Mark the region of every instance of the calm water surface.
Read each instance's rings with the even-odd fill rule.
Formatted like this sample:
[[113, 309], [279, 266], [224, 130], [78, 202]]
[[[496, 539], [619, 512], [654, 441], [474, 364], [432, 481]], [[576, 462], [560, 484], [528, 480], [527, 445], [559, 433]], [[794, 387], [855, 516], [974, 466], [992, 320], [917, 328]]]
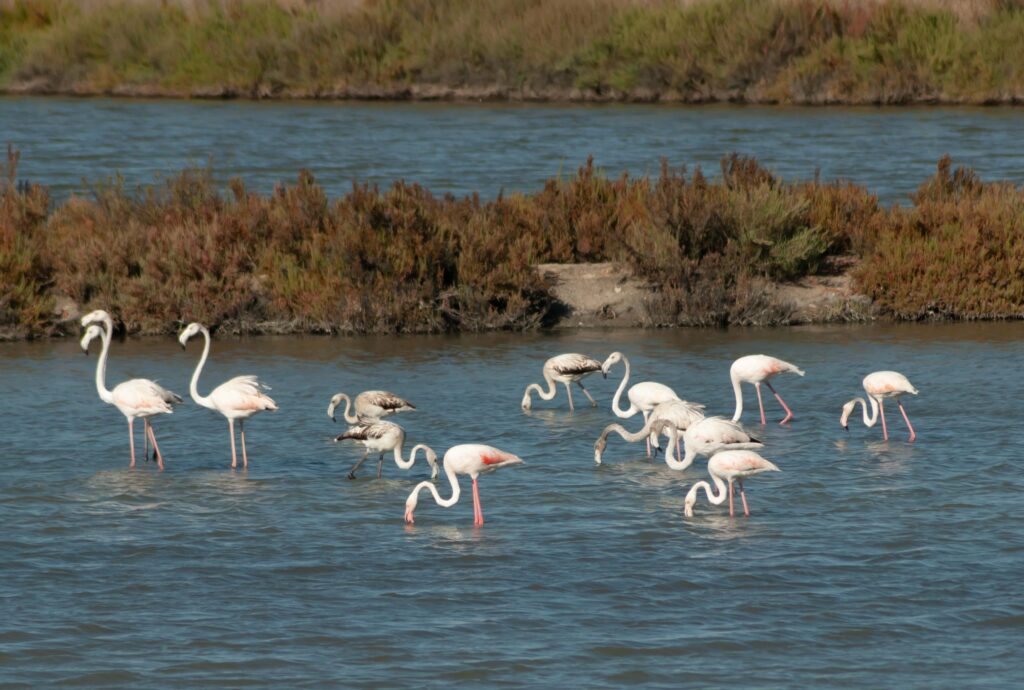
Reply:
[[191, 165], [211, 163], [222, 180], [238, 175], [252, 188], [266, 191], [282, 180], [293, 181], [301, 168], [313, 171], [332, 197], [346, 193], [355, 179], [387, 185], [399, 178], [424, 184], [436, 193], [495, 195], [501, 190], [533, 191], [554, 175], [571, 173], [591, 155], [608, 173], [657, 174], [663, 156], [673, 165], [701, 166], [717, 176], [721, 157], [731, 151], [754, 156], [787, 179], [810, 179], [818, 168], [824, 179], [846, 178], [875, 190], [885, 202], [907, 202], [907, 195], [934, 172], [937, 160], [948, 152], [958, 164], [973, 165], [984, 178], [1024, 182], [1024, 110], [1009, 108], [802, 108], [717, 106], [695, 107], [635, 105], [397, 104], [146, 100], [0, 97], [0, 143], [12, 143], [22, 150], [21, 178], [51, 185], [58, 197], [87, 188], [82, 182], [121, 172], [129, 186], [147, 184]]
[[[1024, 324], [513, 335], [376, 339], [272, 338], [216, 341], [202, 389], [238, 373], [257, 373], [271, 385], [281, 411], [252, 419], [248, 436], [253, 462], [248, 472], [230, 471], [226, 423], [190, 402], [156, 424], [169, 466], [160, 474], [151, 462], [129, 470], [123, 417], [98, 401], [92, 380], [95, 357], [83, 357], [73, 341], [0, 345], [0, 612], [0, 686], [33, 688], [582, 686], [889, 687], [1010, 687], [1020, 683], [1024, 606], [1019, 595], [1024, 553], [1024, 491], [1014, 419], [1024, 388]], [[568, 414], [563, 396], [524, 415], [518, 401], [547, 354], [576, 350], [604, 357], [613, 348], [630, 355], [638, 379], [658, 379], [719, 414], [733, 410], [727, 365], [738, 355], [764, 351], [800, 364], [808, 376], [779, 379], [777, 388], [797, 413], [791, 428], [754, 426], [783, 472], [749, 481], [753, 517], [734, 519], [702, 503], [692, 521], [681, 518], [684, 490], [706, 472], [702, 459], [682, 474], [644, 459], [642, 448], [611, 441], [604, 466], [593, 465], [592, 440], [613, 417], [607, 406], [620, 376], [589, 381], [601, 407]], [[488, 442], [521, 455], [527, 463], [480, 479], [486, 526], [474, 530], [468, 497], [449, 510], [422, 502], [414, 528], [402, 524], [404, 499], [427, 467], [401, 472], [389, 461], [379, 482], [368, 464], [355, 482], [344, 477], [361, 450], [330, 441], [342, 429], [324, 415], [331, 393], [378, 387], [395, 390], [420, 406], [400, 419], [412, 440], [442, 449], [460, 442]], [[847, 434], [838, 425], [839, 405], [859, 392], [863, 374], [882, 368], [900, 369], [922, 392], [906, 404], [920, 439], [908, 445], [901, 419], [889, 413], [894, 441], [854, 423]], [[171, 338], [114, 343], [110, 382], [147, 375], [184, 394], [199, 346], [183, 354]]]

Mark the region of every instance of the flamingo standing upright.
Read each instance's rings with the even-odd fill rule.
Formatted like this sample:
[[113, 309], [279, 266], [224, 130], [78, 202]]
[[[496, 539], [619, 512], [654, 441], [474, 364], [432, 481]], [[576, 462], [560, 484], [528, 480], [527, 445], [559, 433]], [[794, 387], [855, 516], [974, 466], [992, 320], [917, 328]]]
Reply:
[[[128, 420], [131, 456], [130, 468], [136, 464], [133, 425], [135, 418], [142, 418], [144, 422], [144, 438], [151, 439], [159, 469], [164, 469], [163, 456], [159, 449], [149, 418], [158, 414], [172, 414], [174, 405], [183, 402], [181, 397], [148, 379], [132, 379], [119, 384], [112, 390], [107, 389], [105, 383], [106, 364], [110, 347], [112, 322], [107, 314], [101, 310], [97, 310], [83, 319], [83, 323], [90, 322], [80, 342], [82, 349], [87, 353], [91, 341], [97, 337], [102, 339], [102, 349], [98, 360], [96, 372], [96, 385], [99, 396], [103, 402], [114, 405]], [[103, 321], [106, 329], [92, 322], [97, 320]], [[144, 457], [148, 454], [148, 450], [144, 450]]]
[[765, 383], [786, 412], [786, 416], [779, 424], [785, 424], [793, 418], [793, 413], [770, 383], [769, 379], [777, 374], [791, 372], [803, 377], [806, 373], [794, 365], [776, 358], [764, 355], [748, 355], [735, 360], [730, 369], [730, 376], [736, 399], [736, 408], [732, 420], [739, 421], [743, 410], [743, 396], [740, 383], [745, 382], [754, 385], [757, 392], [761, 416], [761, 424], [765, 425], [766, 421], [760, 387], [761, 383]]
[[[595, 462], [601, 465], [601, 457], [606, 446], [608, 436], [613, 432], [617, 433], [630, 444], [646, 438], [650, 444], [652, 438], [656, 448], [658, 435], [653, 428], [658, 421], [666, 421], [671, 422], [675, 429], [684, 431], [691, 425], [704, 418], [703, 411], [704, 405], [677, 400], [672, 400], [657, 405], [651, 412], [646, 423], [642, 429], [634, 433], [628, 432], [622, 425], [615, 423], [610, 424], [605, 427], [595, 444]], [[680, 437], [677, 433], [674, 437], [677, 456], [681, 454]], [[670, 435], [666, 429], [665, 436]]]
[[895, 398], [898, 406], [908, 427], [910, 434], [908, 441], [914, 442], [916, 435], [900, 399], [901, 395], [906, 394], [917, 395], [918, 391], [903, 374], [893, 371], [878, 371], [867, 375], [863, 380], [863, 386], [872, 407], [872, 413], [869, 418], [867, 411], [867, 405], [864, 399], [859, 397], [853, 399], [844, 404], [841, 419], [842, 426], [848, 430], [848, 419], [857, 403], [861, 404], [864, 424], [869, 428], [874, 426], [880, 415], [882, 423], [884, 440], [888, 440], [884, 409], [884, 398]]
[[382, 475], [384, 452], [393, 451], [395, 463], [402, 469], [409, 469], [414, 465], [418, 450], [424, 450], [428, 464], [432, 467], [431, 479], [436, 478], [438, 473], [436, 453], [426, 444], [418, 444], [411, 449], [409, 459], [403, 460], [403, 446], [405, 439], [405, 431], [400, 425], [391, 422], [366, 420], [356, 424], [335, 438], [335, 442], [349, 439], [361, 442], [366, 449], [363, 456], [351, 469], [347, 476], [351, 480], [355, 480], [355, 472], [367, 458], [371, 450], [379, 453], [378, 480]]
[[521, 404], [522, 410], [530, 410], [532, 406], [531, 392], [535, 391], [542, 400], [552, 400], [556, 394], [556, 382], [564, 383], [567, 393], [570, 410], [574, 412], [571, 383], [577, 383], [595, 408], [597, 404], [583, 384], [582, 379], [589, 375], [600, 371], [606, 377], [607, 373], [601, 362], [582, 354], [574, 353], [565, 353], [550, 358], [543, 364], [542, 375], [548, 387], [546, 391], [538, 384], [534, 383], [527, 386]]
[[[627, 386], [630, 374], [630, 364], [627, 358], [620, 352], [613, 352], [606, 360], [602, 367], [606, 373], [611, 366], [620, 361], [624, 363], [624, 377], [617, 390], [612, 402], [612, 411], [618, 418], [630, 418], [638, 412], [642, 412], [646, 426], [650, 412], [659, 404], [670, 401], [678, 401], [682, 399], [668, 386], [660, 383], [649, 381], [637, 383], [629, 388], [627, 397], [630, 402], [630, 407], [625, 409], [620, 406], [621, 395]], [[646, 444], [648, 456], [652, 452], [649, 439]]]
[[[780, 471], [776, 465], [751, 450], [723, 450], [712, 455], [708, 463], [708, 471], [715, 484], [717, 494], [712, 492], [710, 484], [706, 481], [697, 482], [691, 488], [684, 499], [684, 516], [693, 517], [693, 509], [699, 489], [703, 488], [711, 505], [719, 505], [724, 502], [728, 493], [730, 517], [734, 515], [733, 488], [733, 481], [738, 482], [745, 517], [750, 515], [743, 486], [743, 479], [765, 472]], [[728, 482], [728, 492], [726, 492], [726, 482]]]
[[495, 471], [500, 468], [524, 463], [518, 456], [487, 445], [477, 444], [465, 444], [452, 447], [444, 454], [443, 466], [452, 489], [452, 496], [443, 500], [433, 482], [425, 481], [417, 485], [407, 498], [405, 513], [405, 521], [410, 524], [414, 524], [414, 511], [417, 505], [419, 492], [425, 488], [431, 492], [437, 504], [443, 507], [450, 507], [458, 501], [461, 493], [457, 475], [462, 474], [470, 476], [472, 480], [474, 504], [474, 526], [482, 526], [484, 522], [480, 501], [477, 480], [479, 475]]
[[181, 346], [184, 350], [188, 340], [201, 332], [204, 337], [204, 349], [190, 382], [190, 395], [197, 404], [219, 412], [228, 419], [232, 454], [232, 468], [237, 468], [237, 460], [234, 429], [234, 421], [238, 419], [243, 456], [243, 467], [247, 468], [247, 454], [244, 433], [244, 420], [264, 410], [274, 411], [278, 409], [276, 403], [262, 391], [271, 389], [252, 375], [237, 376], [215, 388], [208, 396], [201, 396], [198, 391], [198, 380], [210, 352], [211, 341], [208, 329], [200, 323], [192, 322], [178, 335]]
[[[326, 414], [336, 422], [335, 410], [344, 399], [345, 407], [343, 414], [344, 420], [350, 424], [355, 424], [364, 419], [379, 419], [400, 412], [417, 409], [414, 405], [393, 393], [377, 390], [360, 392], [355, 398], [354, 403], [346, 393], [337, 393], [332, 397]], [[354, 409], [355, 415], [350, 415], [350, 407]]]

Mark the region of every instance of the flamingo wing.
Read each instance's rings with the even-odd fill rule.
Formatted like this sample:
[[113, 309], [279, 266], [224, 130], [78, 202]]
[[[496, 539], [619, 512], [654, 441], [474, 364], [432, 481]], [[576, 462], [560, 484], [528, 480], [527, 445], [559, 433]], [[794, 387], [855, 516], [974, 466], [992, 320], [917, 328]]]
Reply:
[[132, 411], [140, 416], [172, 412], [172, 405], [183, 402], [180, 397], [148, 379], [132, 379], [116, 386], [112, 392], [115, 404], [120, 408]]
[[603, 370], [601, 363], [587, 356], [576, 353], [568, 353], [560, 355], [549, 360], [549, 364], [552, 370], [559, 375], [569, 376], [583, 375]]
[[361, 402], [378, 407], [386, 411], [396, 411], [406, 409], [417, 409], [410, 402], [388, 391], [367, 391], [357, 396]]

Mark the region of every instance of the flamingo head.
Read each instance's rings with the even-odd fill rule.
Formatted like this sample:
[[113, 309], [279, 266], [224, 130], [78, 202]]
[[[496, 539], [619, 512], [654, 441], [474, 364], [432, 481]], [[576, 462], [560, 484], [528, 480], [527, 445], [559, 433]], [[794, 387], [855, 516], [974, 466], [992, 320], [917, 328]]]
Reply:
[[848, 430], [848, 420], [856, 404], [856, 400], [852, 400], [843, 405], [841, 419], [840, 417], [840, 422], [844, 429]]
[[601, 369], [603, 375], [606, 379], [611, 367], [615, 364], [622, 361], [623, 357], [622, 352], [612, 352], [602, 364]]
[[178, 339], [181, 346], [184, 349], [188, 340], [198, 334], [202, 328], [202, 325], [197, 322], [192, 322], [181, 332]]
[[408, 498], [406, 502], [405, 514], [404, 518], [406, 523], [410, 524], [414, 524], [414, 512], [418, 502], [418, 491], [414, 491]]
[[530, 397], [529, 390], [527, 390], [521, 402], [521, 408], [525, 411], [530, 410], [532, 406], [532, 402]]
[[88, 355], [88, 349], [92, 340], [102, 335], [103, 331], [100, 326], [93, 324], [87, 328], [81, 339], [80, 344], [84, 352]]
[[687, 494], [684, 503], [684, 516], [689, 518], [693, 516], [693, 508], [696, 502], [696, 491], [692, 491]]
[[431, 468], [431, 480], [436, 480], [439, 474], [439, 468], [437, 460], [437, 453], [432, 449], [426, 446], [425, 451], [426, 459]]
[[82, 317], [81, 322], [82, 327], [86, 327], [94, 323], [100, 322], [111, 321], [110, 315], [104, 310], [96, 310]]
[[606, 447], [607, 442], [605, 437], [602, 436], [595, 441], [594, 446], [594, 451], [595, 463], [599, 465], [602, 463], [602, 455]]
[[341, 404], [342, 400], [347, 398], [346, 394], [340, 393], [332, 397], [327, 411], [327, 415], [334, 421], [336, 422], [336, 418], [334, 413], [336, 408]]

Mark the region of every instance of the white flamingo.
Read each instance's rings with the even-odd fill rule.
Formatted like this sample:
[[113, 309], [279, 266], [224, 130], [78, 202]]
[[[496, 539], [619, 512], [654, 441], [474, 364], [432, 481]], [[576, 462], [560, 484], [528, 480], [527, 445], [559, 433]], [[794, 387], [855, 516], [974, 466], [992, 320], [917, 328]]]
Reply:
[[402, 427], [392, 422], [366, 420], [351, 427], [335, 438], [335, 442], [349, 439], [361, 442], [366, 449], [363, 456], [351, 469], [347, 476], [350, 480], [355, 479], [355, 472], [367, 458], [371, 450], [379, 453], [379, 461], [377, 479], [381, 479], [384, 453], [393, 450], [395, 463], [403, 470], [410, 469], [414, 464], [418, 450], [423, 450], [428, 463], [432, 467], [431, 478], [436, 478], [438, 474], [437, 459], [436, 453], [426, 444], [418, 444], [411, 449], [408, 461], [403, 458], [403, 446], [406, 434]]
[[733, 420], [738, 422], [741, 417], [743, 409], [743, 396], [740, 384], [744, 382], [754, 385], [757, 393], [761, 417], [761, 424], [766, 425], [766, 421], [760, 387], [761, 383], [765, 383], [788, 415], [779, 424], [785, 424], [793, 418], [793, 413], [773, 387], [768, 379], [778, 374], [790, 372], [803, 377], [806, 373], [794, 365], [776, 358], [764, 355], [748, 355], [735, 360], [730, 369], [730, 376], [736, 399], [736, 407]]
[[706, 418], [691, 425], [683, 434], [683, 442], [686, 452], [682, 460], [684, 467], [688, 467], [693, 462], [697, 455], [703, 455], [708, 457], [721, 450], [750, 450], [762, 448], [763, 444], [747, 432], [740, 423], [721, 417], [716, 416]]
[[[644, 427], [636, 433], [629, 433], [622, 425], [615, 423], [606, 426], [595, 444], [595, 460], [597, 464], [601, 464], [601, 456], [606, 446], [607, 436], [614, 432], [619, 434], [625, 441], [632, 443], [646, 438], [658, 448], [658, 434], [653, 432], [653, 427], [657, 421], [670, 421], [676, 430], [684, 431], [691, 425], [704, 418], [703, 410], [705, 406], [685, 401], [674, 400], [661, 403], [652, 410]], [[680, 442], [681, 434], [675, 434], [674, 439], [676, 446], [676, 456], [681, 454]], [[666, 436], [670, 435], [667, 429], [663, 432]]]
[[[620, 361], [624, 364], [625, 373], [612, 401], [612, 411], [618, 418], [630, 418], [638, 412], [642, 413], [646, 425], [650, 412], [658, 405], [665, 402], [682, 400], [670, 387], [660, 383], [649, 381], [637, 383], [629, 388], [627, 397], [630, 402], [630, 407], [625, 409], [620, 406], [621, 395], [627, 386], [630, 374], [630, 365], [628, 359], [620, 352], [613, 352], [604, 363], [603, 368], [605, 372], [609, 371], [612, 365]], [[647, 454], [650, 455], [651, 447], [649, 439], [647, 444]]]
[[863, 379], [863, 386], [873, 411], [869, 418], [867, 411], [867, 404], [863, 398], [857, 397], [844, 404], [841, 419], [842, 426], [848, 430], [848, 419], [857, 403], [861, 404], [864, 424], [869, 428], [875, 425], [879, 417], [881, 417], [884, 439], [888, 440], [884, 409], [884, 399], [894, 397], [910, 432], [909, 441], [914, 442], [916, 435], [900, 399], [901, 395], [906, 394], [917, 395], [918, 391], [903, 374], [893, 371], [879, 371], [870, 374]]
[[192, 322], [179, 334], [179, 342], [184, 350], [189, 339], [200, 333], [204, 336], [205, 343], [202, 355], [193, 374], [190, 385], [190, 394], [194, 401], [202, 406], [219, 412], [228, 419], [232, 454], [232, 468], [237, 467], [237, 460], [234, 429], [234, 421], [238, 419], [243, 456], [243, 467], [247, 467], [247, 454], [244, 433], [244, 420], [264, 410], [274, 411], [278, 409], [276, 403], [262, 391], [269, 390], [268, 386], [259, 381], [256, 376], [246, 375], [235, 377], [217, 387], [207, 396], [201, 396], [198, 391], [198, 380], [209, 354], [211, 341], [208, 329], [200, 323]]
[[[98, 360], [96, 372], [96, 386], [101, 400], [118, 408], [128, 421], [131, 456], [130, 468], [136, 464], [133, 425], [135, 418], [142, 418], [144, 422], [144, 439], [151, 439], [159, 469], [164, 469], [163, 456], [159, 449], [149, 418], [159, 414], [172, 414], [174, 405], [183, 402], [181, 397], [148, 379], [132, 379], [119, 384], [112, 390], [107, 389], [105, 383], [106, 364], [111, 340], [112, 321], [107, 313], [100, 309], [83, 318], [83, 324], [89, 324], [80, 342], [82, 349], [87, 353], [91, 341], [98, 337], [102, 339], [102, 349]], [[102, 321], [107, 328], [94, 324], [97, 320]], [[148, 449], [144, 449], [144, 457], [148, 456]]]
[[[776, 465], [751, 450], [724, 450], [713, 454], [708, 463], [708, 471], [715, 485], [717, 494], [712, 492], [710, 484], [706, 481], [697, 482], [691, 488], [684, 499], [684, 516], [693, 517], [693, 509], [699, 491], [702, 487], [711, 505], [721, 505], [728, 495], [730, 516], [734, 516], [733, 482], [738, 483], [745, 516], [750, 515], [743, 486], [743, 480], [757, 474], [773, 471], [780, 471]], [[726, 492], [726, 481], [729, 485]]]
[[[390, 392], [377, 390], [360, 392], [355, 398], [354, 403], [346, 393], [338, 393], [332, 397], [326, 414], [336, 422], [335, 410], [344, 399], [346, 405], [342, 416], [348, 424], [355, 424], [364, 419], [379, 419], [400, 412], [416, 409], [414, 405], [402, 398]], [[355, 415], [350, 415], [350, 407], [354, 409]]]
[[428, 489], [432, 494], [437, 504], [443, 507], [450, 507], [458, 501], [461, 493], [457, 475], [462, 474], [470, 476], [472, 480], [474, 505], [474, 526], [482, 526], [484, 522], [480, 501], [477, 480], [479, 475], [495, 471], [500, 468], [524, 463], [518, 456], [487, 445], [477, 444], [465, 444], [452, 447], [446, 452], [442, 463], [447, 477], [452, 488], [452, 496], [443, 500], [433, 482], [425, 481], [417, 485], [407, 498], [405, 513], [405, 521], [410, 524], [414, 523], [414, 512], [418, 502], [418, 496], [421, 490]]
[[553, 399], [556, 395], [556, 382], [564, 383], [566, 389], [570, 410], [574, 412], [571, 383], [577, 383], [595, 408], [597, 404], [583, 384], [582, 379], [589, 375], [600, 371], [606, 378], [607, 372], [601, 363], [585, 355], [576, 353], [566, 353], [549, 358], [543, 365], [542, 374], [548, 388], [546, 392], [539, 384], [534, 383], [527, 386], [521, 404], [522, 409], [530, 410], [532, 406], [531, 392], [536, 392], [540, 398], [547, 401]]

